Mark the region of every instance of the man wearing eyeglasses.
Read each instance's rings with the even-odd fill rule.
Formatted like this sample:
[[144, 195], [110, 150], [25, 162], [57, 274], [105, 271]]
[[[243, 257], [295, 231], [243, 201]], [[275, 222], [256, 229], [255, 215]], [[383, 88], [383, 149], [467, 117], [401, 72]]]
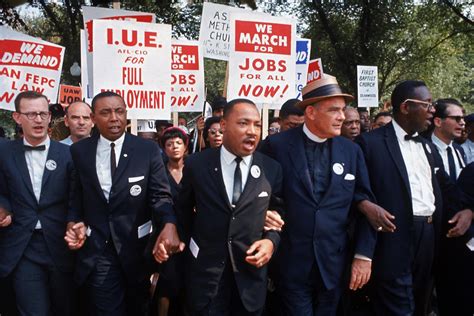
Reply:
[[[380, 226], [373, 260], [372, 299], [376, 315], [426, 315], [433, 282], [433, 263], [435, 251], [439, 237], [443, 202], [448, 202], [455, 211], [461, 210], [463, 206], [448, 176], [444, 171], [443, 163], [434, 146], [420, 137], [419, 133], [427, 129], [435, 112], [431, 94], [425, 83], [421, 81], [408, 80], [398, 84], [392, 93], [393, 118], [392, 122], [371, 132], [362, 134], [357, 140], [363, 151], [369, 173], [370, 183], [378, 204], [390, 213], [389, 222]], [[463, 229], [457, 225], [453, 235], [461, 234]], [[388, 223], [394, 224], [393, 229], [388, 229]]]
[[48, 110], [48, 100], [44, 95], [33, 91], [26, 91], [18, 94], [15, 100], [15, 111], [12, 118], [22, 127], [24, 137], [17, 140], [0, 144], [0, 174], [0, 277], [11, 276], [17, 304], [20, 315], [71, 315], [73, 308], [71, 300], [75, 297], [72, 284], [73, 256], [62, 239], [66, 228], [66, 217], [73, 170], [73, 165], [68, 147], [49, 139], [47, 132], [51, 116]]

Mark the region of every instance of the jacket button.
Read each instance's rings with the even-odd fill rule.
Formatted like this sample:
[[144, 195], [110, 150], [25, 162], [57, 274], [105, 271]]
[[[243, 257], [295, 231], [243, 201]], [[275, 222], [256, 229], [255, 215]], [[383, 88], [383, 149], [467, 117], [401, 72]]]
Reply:
[[235, 220], [235, 216], [234, 217], [233, 215], [232, 220]]

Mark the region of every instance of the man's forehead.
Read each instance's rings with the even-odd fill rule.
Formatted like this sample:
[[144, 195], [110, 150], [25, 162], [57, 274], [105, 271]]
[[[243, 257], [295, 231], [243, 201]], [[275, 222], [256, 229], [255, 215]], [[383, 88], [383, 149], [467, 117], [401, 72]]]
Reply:
[[425, 101], [426, 100], [431, 100], [432, 98], [432, 96], [429, 90], [426, 86], [419, 86], [414, 89], [414, 98]]
[[125, 107], [125, 103], [124, 102], [121, 98], [115, 96], [111, 96], [109, 97], [104, 97], [97, 100], [96, 105], [100, 105], [102, 107], [114, 108], [121, 107]]

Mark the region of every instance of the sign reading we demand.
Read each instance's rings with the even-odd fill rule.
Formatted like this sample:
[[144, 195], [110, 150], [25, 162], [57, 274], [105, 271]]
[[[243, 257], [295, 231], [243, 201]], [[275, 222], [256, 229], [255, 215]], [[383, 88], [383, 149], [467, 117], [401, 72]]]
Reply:
[[43, 94], [49, 99], [50, 103], [55, 103], [57, 99], [59, 84], [63, 61], [64, 51], [64, 47], [41, 40], [12, 30], [4, 26], [0, 26], [0, 108], [12, 111], [14, 111], [14, 100], [20, 92], [28, 90], [33, 90]]
[[107, 20], [93, 20], [93, 44], [94, 48], [93, 59], [93, 91], [94, 95], [106, 90], [115, 92], [122, 96], [127, 104], [128, 118], [133, 119], [168, 119], [170, 115], [171, 57], [171, 25]]
[[270, 108], [279, 109], [287, 99], [294, 98], [295, 92], [295, 62], [296, 58], [295, 39], [295, 22], [289, 19], [264, 15], [257, 15], [253, 13], [238, 13], [231, 13], [230, 19], [231, 41], [231, 49], [229, 61], [229, 73], [227, 95], [227, 99], [242, 98], [247, 98], [260, 105], [267, 104]]

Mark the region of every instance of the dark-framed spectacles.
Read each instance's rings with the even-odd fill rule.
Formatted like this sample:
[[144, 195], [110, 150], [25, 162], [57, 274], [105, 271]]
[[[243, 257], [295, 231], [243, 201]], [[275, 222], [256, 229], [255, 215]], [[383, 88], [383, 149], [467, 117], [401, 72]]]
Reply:
[[420, 104], [424, 109], [429, 111], [434, 108], [434, 104], [430, 102], [420, 100], [412, 99], [407, 99], [402, 102], [403, 103], [410, 102]]
[[460, 122], [463, 121], [465, 117], [461, 115], [456, 116], [452, 115], [446, 115], [448, 116], [444, 116], [440, 118], [445, 119], [449, 118], [454, 120], [458, 123], [462, 123]]
[[280, 132], [280, 128], [278, 127], [269, 127], [268, 132], [274, 133], [278, 133]]
[[50, 117], [51, 113], [52, 112], [18, 112], [18, 113], [26, 116], [28, 118], [26, 119], [32, 120], [36, 119], [37, 116], [41, 116], [39, 117], [43, 120], [45, 120]]

